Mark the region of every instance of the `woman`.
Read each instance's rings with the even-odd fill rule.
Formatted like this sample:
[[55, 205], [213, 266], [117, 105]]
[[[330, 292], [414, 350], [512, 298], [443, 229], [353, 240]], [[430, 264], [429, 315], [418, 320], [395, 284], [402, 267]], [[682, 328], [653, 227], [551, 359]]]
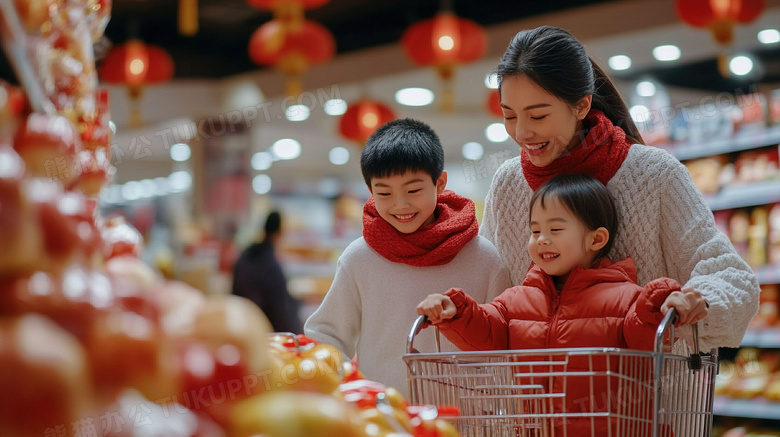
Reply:
[[[581, 43], [563, 29], [545, 26], [519, 32], [510, 43], [496, 69], [506, 130], [520, 147], [520, 156], [507, 161], [498, 169], [486, 198], [484, 215], [480, 233], [495, 244], [510, 271], [514, 285], [520, 285], [531, 264], [531, 258], [524, 248], [530, 237], [525, 216], [517, 211], [527, 211], [533, 191], [558, 173], [589, 174], [604, 183], [616, 199], [621, 220], [617, 239], [608, 256], [612, 259], [634, 258], [640, 286], [658, 277], [670, 277], [684, 285], [681, 295], [689, 304], [687, 311], [681, 311], [681, 323], [700, 323], [700, 350], [707, 351], [714, 347], [738, 347], [748, 323], [758, 310], [759, 288], [755, 275], [735, 251], [728, 238], [716, 228], [712, 214], [684, 166], [665, 150], [645, 145], [618, 91], [603, 70], [590, 59]], [[708, 315], [701, 320], [701, 304], [709, 307]]]

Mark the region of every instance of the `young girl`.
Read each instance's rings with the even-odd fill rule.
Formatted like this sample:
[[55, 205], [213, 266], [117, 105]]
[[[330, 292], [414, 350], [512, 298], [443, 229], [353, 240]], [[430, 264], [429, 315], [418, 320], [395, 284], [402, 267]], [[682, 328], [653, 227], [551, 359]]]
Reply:
[[[640, 288], [636, 283], [636, 268], [631, 257], [612, 263], [607, 257], [618, 228], [618, 216], [615, 204], [607, 189], [596, 178], [580, 175], [558, 175], [542, 185], [532, 196], [528, 224], [531, 234], [527, 248], [534, 263], [522, 284], [508, 289], [490, 303], [480, 305], [461, 290], [453, 288], [443, 294], [431, 294], [417, 306], [417, 312], [428, 317], [447, 338], [463, 350], [500, 350], [591, 347], [612, 347], [653, 350], [655, 331], [664, 314], [672, 307], [679, 308], [692, 302], [695, 309], [701, 296], [684, 296], [678, 292], [681, 286], [673, 279], [659, 278]], [[566, 389], [566, 404], [555, 407], [571, 413], [590, 411], [599, 408], [581, 400], [590, 399], [603, 400], [599, 392], [607, 390], [606, 386], [594, 387], [593, 397], [589, 397], [589, 384], [575, 384], [570, 379]], [[568, 424], [569, 435], [590, 435], [591, 419], [575, 419]], [[706, 317], [707, 307], [702, 305], [693, 319]], [[561, 380], [552, 383], [556, 392], [561, 392]]]

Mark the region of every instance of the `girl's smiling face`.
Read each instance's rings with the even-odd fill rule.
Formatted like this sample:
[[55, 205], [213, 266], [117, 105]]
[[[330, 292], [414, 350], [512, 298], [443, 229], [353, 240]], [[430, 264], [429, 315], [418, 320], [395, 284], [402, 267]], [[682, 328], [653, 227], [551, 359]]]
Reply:
[[583, 127], [582, 122], [590, 109], [592, 95], [585, 96], [574, 107], [546, 91], [524, 75], [506, 76], [501, 81], [501, 105], [504, 117], [504, 124], [507, 132], [521, 148], [522, 153], [526, 153], [531, 163], [538, 167], [544, 167], [550, 164], [568, 149], [579, 144]]

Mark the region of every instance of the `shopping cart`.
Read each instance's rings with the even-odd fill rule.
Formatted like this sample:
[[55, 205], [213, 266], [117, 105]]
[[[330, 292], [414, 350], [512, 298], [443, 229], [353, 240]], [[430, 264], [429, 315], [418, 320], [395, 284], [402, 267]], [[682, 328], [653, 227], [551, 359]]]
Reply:
[[[676, 313], [673, 308], [665, 316], [656, 333], [655, 351], [648, 352], [616, 348], [585, 348], [466, 352], [421, 353], [414, 349], [414, 340], [428, 321], [422, 315], [416, 319], [407, 339], [407, 352], [403, 358], [408, 368], [410, 403], [420, 405], [453, 406], [459, 409], [459, 415], [450, 417], [464, 436], [591, 436], [651, 437], [682, 436], [709, 437], [712, 433], [714, 384], [717, 371], [717, 349], [707, 354], [672, 354]], [[698, 330], [693, 326], [694, 351], [698, 351]], [[439, 333], [436, 329], [436, 349], [439, 350]]]

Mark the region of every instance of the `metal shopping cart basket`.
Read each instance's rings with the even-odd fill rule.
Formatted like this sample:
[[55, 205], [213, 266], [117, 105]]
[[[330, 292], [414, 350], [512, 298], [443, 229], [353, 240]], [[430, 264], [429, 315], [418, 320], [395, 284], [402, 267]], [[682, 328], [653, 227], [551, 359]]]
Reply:
[[[614, 348], [586, 348], [467, 352], [420, 353], [414, 349], [414, 340], [427, 322], [423, 316], [416, 318], [407, 340], [407, 352], [403, 358], [408, 368], [410, 402], [419, 405], [452, 406], [458, 408], [459, 415], [450, 417], [463, 436], [596, 436], [623, 437], [712, 436], [714, 383], [717, 372], [717, 349], [708, 354], [672, 354], [676, 313], [673, 309], [666, 314], [656, 333], [655, 350], [651, 352]], [[698, 330], [693, 326], [694, 351], [698, 351]], [[439, 351], [439, 333], [436, 329], [436, 347]]]

